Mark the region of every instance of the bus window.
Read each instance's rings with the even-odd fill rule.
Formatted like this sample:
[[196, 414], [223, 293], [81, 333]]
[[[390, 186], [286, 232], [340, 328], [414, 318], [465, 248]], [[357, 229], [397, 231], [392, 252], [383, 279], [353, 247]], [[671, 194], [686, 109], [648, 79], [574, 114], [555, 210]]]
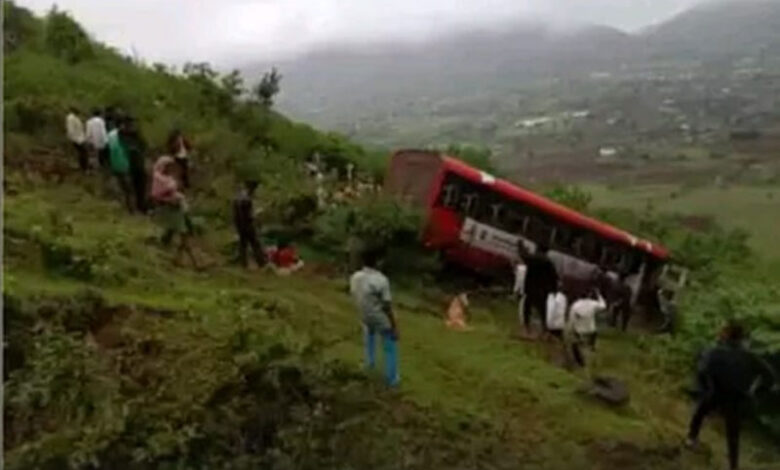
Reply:
[[537, 243], [549, 244], [551, 229], [540, 216], [530, 216], [524, 235]]
[[490, 219], [490, 223], [498, 228], [505, 229], [506, 225], [504, 206], [504, 204], [500, 202], [495, 202], [489, 205]]
[[571, 252], [571, 244], [572, 232], [570, 228], [566, 226], [561, 225], [556, 227], [556, 232], [554, 241], [553, 246], [560, 248], [564, 252]]
[[473, 217], [479, 214], [479, 210], [480, 206], [479, 202], [479, 195], [475, 192], [470, 192], [465, 194], [461, 200], [459, 209], [461, 213], [469, 217]]
[[597, 249], [597, 243], [595, 239], [592, 235], [585, 233], [578, 237], [575, 243], [575, 255], [590, 262], [599, 262], [596, 257]]
[[459, 189], [456, 184], [450, 183], [442, 187], [440, 199], [440, 205], [447, 208], [453, 209], [457, 207], [459, 196]]

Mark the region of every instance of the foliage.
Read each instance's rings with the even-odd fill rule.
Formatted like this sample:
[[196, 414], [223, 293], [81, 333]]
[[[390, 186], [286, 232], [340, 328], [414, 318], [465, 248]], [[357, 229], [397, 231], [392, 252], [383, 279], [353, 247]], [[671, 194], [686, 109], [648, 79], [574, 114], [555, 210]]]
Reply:
[[369, 248], [381, 248], [387, 252], [385, 269], [396, 274], [420, 274], [435, 267], [430, 254], [422, 250], [419, 241], [420, 229], [422, 225], [422, 214], [417, 210], [405, 205], [390, 197], [378, 196], [369, 196], [347, 206], [338, 206], [328, 209], [315, 220], [315, 240], [323, 247], [345, 255], [342, 259], [354, 269], [359, 261], [358, 257], [361, 250]]
[[[241, 299], [232, 299], [234, 310], [227, 310], [212, 319], [194, 319], [178, 312], [164, 312], [108, 303], [88, 292], [70, 299], [52, 297], [23, 299], [5, 295], [6, 338], [16, 360], [5, 387], [5, 463], [9, 469], [261, 468], [279, 469], [364, 468], [386, 468], [397, 463], [407, 438], [434, 440], [431, 436], [446, 435], [421, 411], [405, 410], [408, 434], [388, 433], [387, 428], [397, 422], [397, 400], [340, 362], [321, 360], [324, 343], [316, 338], [295, 338], [286, 327], [267, 322], [263, 309], [250, 314], [239, 308]], [[433, 446], [416, 446], [403, 457], [421, 461], [419, 467], [458, 455], [438, 442]]]
[[35, 41], [40, 33], [40, 28], [38, 23], [34, 17], [28, 10], [16, 6], [14, 2], [6, 1], [3, 4], [3, 45], [5, 54], [11, 52], [25, 44]]
[[462, 160], [470, 165], [487, 172], [494, 174], [497, 172], [492, 162], [492, 151], [488, 148], [465, 144], [451, 144], [444, 149], [444, 152], [450, 155]]
[[55, 6], [50, 11], [46, 19], [45, 44], [49, 51], [56, 56], [62, 58], [71, 63], [79, 62], [91, 58], [93, 54], [92, 46], [88, 36], [78, 23], [73, 20], [66, 12], [58, 11]]
[[269, 72], [264, 73], [259, 83], [253, 89], [254, 98], [262, 105], [268, 108], [272, 106], [275, 95], [280, 91], [280, 83], [282, 76], [274, 66]]
[[592, 195], [586, 191], [576, 186], [570, 186], [558, 185], [544, 192], [545, 196], [561, 204], [579, 212], [587, 212], [593, 199]]

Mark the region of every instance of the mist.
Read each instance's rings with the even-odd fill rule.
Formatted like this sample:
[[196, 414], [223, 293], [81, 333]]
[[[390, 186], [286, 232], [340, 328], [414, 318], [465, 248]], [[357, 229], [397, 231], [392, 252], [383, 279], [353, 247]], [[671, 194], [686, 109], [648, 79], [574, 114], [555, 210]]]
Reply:
[[[100, 0], [58, 0], [58, 9], [69, 11], [97, 39], [128, 53], [142, 57], [147, 60], [178, 64], [188, 61], [209, 61], [221, 67], [254, 60], [271, 60], [288, 58], [328, 44], [357, 44], [424, 40], [465, 30], [505, 27], [513, 22], [526, 21], [542, 22], [564, 28], [587, 24], [602, 24], [632, 31], [665, 19], [694, 4], [698, 0], [462, 0], [456, 3], [449, 0], [311, 0], [139, 0], [119, 2]], [[52, 7], [52, 0], [19, 0], [19, 4], [42, 14]]]

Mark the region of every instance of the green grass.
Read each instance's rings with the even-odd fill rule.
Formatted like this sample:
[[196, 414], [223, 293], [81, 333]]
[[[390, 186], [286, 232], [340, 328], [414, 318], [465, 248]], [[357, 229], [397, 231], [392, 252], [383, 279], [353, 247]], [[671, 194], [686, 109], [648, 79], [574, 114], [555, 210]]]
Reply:
[[687, 215], [709, 216], [725, 227], [744, 230], [749, 233], [752, 246], [757, 250], [773, 258], [780, 259], [780, 246], [776, 238], [780, 230], [780, 188], [769, 186], [696, 187], [690, 188], [660, 184], [631, 187], [608, 187], [600, 185], [587, 186], [587, 190], [593, 195], [593, 205], [599, 207], [622, 207], [634, 209], [643, 209], [649, 205], [661, 212], [675, 212]]
[[[613, 410], [578, 395], [575, 391], [582, 378], [555, 366], [549, 357], [555, 352], [548, 346], [511, 339], [515, 313], [512, 301], [476, 296], [473, 300], [472, 331], [455, 332], [445, 329], [441, 316], [448, 298], [434, 285], [394, 293], [402, 327], [401, 353], [402, 399], [445, 416], [474, 416], [488, 420], [504, 431], [499, 438], [519, 455], [528, 456], [529, 469], [612, 468], [620, 457], [599, 451], [603, 445], [630, 445], [629, 468], [709, 468], [704, 458], [675, 451], [683, 434], [691, 407], [681, 395], [679, 378], [667, 375], [641, 345], [654, 340], [639, 334], [622, 335], [607, 333], [599, 346], [598, 369], [623, 378], [631, 386], [632, 402], [626, 409]], [[117, 203], [90, 195], [83, 187], [70, 185], [41, 189], [19, 182], [5, 200], [6, 231], [27, 234], [52, 232], [52, 212], [66, 219], [73, 234], [59, 234], [56, 239], [85, 253], [108, 252], [102, 262], [106, 274], [89, 283], [50, 275], [43, 269], [38, 248], [14, 237], [6, 243], [5, 286], [18, 295], [49, 294], [69, 296], [88, 286], [99, 289], [111, 302], [190, 312], [207, 318], [227, 309], [243, 309], [251, 316], [255, 308], [280, 312], [278, 321], [302, 337], [317, 337], [332, 343], [325, 354], [345, 361], [356, 369], [361, 367], [362, 347], [357, 315], [347, 294], [345, 279], [324, 278], [310, 271], [285, 279], [266, 272], [246, 272], [219, 262], [205, 273], [172, 266], [170, 255], [149, 241], [158, 231], [146, 218], [125, 215]], [[218, 246], [231, 238], [230, 232], [212, 231], [202, 243], [210, 257], [219, 261]], [[722, 458], [722, 438], [708, 426], [704, 439], [716, 449], [717, 458]], [[761, 445], [748, 439], [747, 460], [760, 459]], [[671, 452], [672, 457], [650, 458]]]

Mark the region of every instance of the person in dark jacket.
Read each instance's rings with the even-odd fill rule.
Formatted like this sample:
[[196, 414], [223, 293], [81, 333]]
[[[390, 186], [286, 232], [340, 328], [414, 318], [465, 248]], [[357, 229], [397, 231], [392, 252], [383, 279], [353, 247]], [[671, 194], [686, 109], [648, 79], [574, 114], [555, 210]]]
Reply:
[[698, 438], [704, 418], [715, 410], [724, 417], [730, 470], [738, 470], [740, 429], [746, 406], [750, 399], [761, 385], [771, 385], [771, 374], [767, 374], [759, 360], [743, 347], [744, 331], [741, 325], [735, 322], [730, 322], [723, 328], [718, 344], [706, 352], [701, 358], [698, 368], [698, 380], [701, 394], [690, 424], [688, 436], [686, 443], [690, 448], [698, 445]]
[[543, 330], [547, 332], [546, 323], [546, 303], [548, 295], [556, 290], [559, 283], [559, 277], [556, 269], [548, 255], [548, 248], [542, 244], [538, 244], [534, 254], [525, 257], [525, 262], [527, 269], [525, 280], [524, 291], [526, 297], [525, 306], [523, 313], [524, 324], [526, 331], [530, 332], [531, 317], [534, 313], [539, 316]]
[[254, 215], [253, 197], [258, 185], [258, 181], [247, 181], [237, 195], [233, 202], [233, 216], [234, 222], [239, 238], [239, 260], [244, 267], [248, 267], [247, 250], [251, 248], [258, 267], [264, 267], [267, 263], [267, 257], [258, 237], [257, 231], [255, 226]]
[[120, 139], [127, 152], [129, 167], [130, 178], [134, 195], [137, 210], [142, 213], [147, 213], [149, 208], [147, 195], [148, 181], [145, 162], [145, 158], [148, 147], [137, 126], [135, 119], [131, 117], [127, 117], [124, 125], [120, 131]]

